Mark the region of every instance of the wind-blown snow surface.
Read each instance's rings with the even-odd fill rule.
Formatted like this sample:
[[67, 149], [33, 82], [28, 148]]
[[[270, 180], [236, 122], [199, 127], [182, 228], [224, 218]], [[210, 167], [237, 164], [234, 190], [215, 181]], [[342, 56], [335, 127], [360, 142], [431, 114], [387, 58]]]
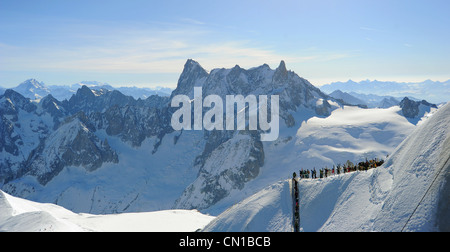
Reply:
[[211, 231], [236, 232], [256, 231], [261, 232], [288, 232], [292, 231], [292, 198], [290, 194], [291, 189], [288, 181], [283, 181], [274, 184], [249, 197], [241, 202], [233, 206], [220, 215], [217, 219], [212, 221], [203, 231], [207, 232]]
[[[420, 125], [407, 139], [400, 144], [381, 167], [364, 172], [356, 172], [338, 175], [323, 179], [309, 180], [301, 180], [299, 184], [300, 198], [300, 226], [302, 231], [450, 231], [450, 191], [449, 187], [450, 161], [450, 103], [441, 108], [427, 120]], [[244, 200], [221, 214], [203, 230], [208, 231], [287, 231], [292, 230], [292, 222], [287, 220], [292, 217], [292, 205], [288, 202], [291, 198], [286, 181], [276, 183], [269, 187]], [[272, 225], [276, 219], [284, 226]]]
[[17, 198], [0, 191], [0, 231], [17, 232], [33, 232], [38, 231], [49, 232], [53, 231], [60, 232], [103, 231], [108, 232], [113, 232], [117, 231], [124, 232], [150, 231], [167, 232], [192, 232], [202, 228], [215, 217], [202, 214], [194, 210], [170, 210], [151, 212], [114, 214], [108, 215], [76, 214], [57, 205], [38, 203], [19, 198]]
[[313, 117], [301, 126], [298, 131], [296, 145], [302, 150], [301, 154], [306, 156], [313, 161], [311, 164], [321, 165], [328, 162], [330, 166], [334, 164], [333, 160], [339, 160], [343, 163], [347, 160], [355, 161], [355, 156], [359, 155], [358, 160], [364, 160], [364, 158], [381, 158], [392, 152], [396, 146], [412, 132], [414, 126], [398, 114], [400, 108], [396, 106], [386, 109], [363, 109], [356, 107], [349, 107], [345, 106], [332, 112], [331, 116], [324, 118]]

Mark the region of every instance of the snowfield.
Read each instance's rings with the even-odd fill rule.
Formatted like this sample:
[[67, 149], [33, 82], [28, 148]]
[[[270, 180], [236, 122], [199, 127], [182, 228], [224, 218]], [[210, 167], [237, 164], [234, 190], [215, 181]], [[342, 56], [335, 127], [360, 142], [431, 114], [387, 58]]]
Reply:
[[[309, 180], [305, 179], [299, 182], [300, 200], [300, 227], [302, 231], [394, 231], [450, 231], [450, 174], [450, 104], [447, 104], [416, 128], [412, 134], [398, 146], [381, 167], [367, 171], [342, 174], [322, 179]], [[220, 215], [205, 227], [204, 231], [292, 231], [292, 206], [289, 202], [291, 198], [288, 181], [276, 183], [237, 204]]]
[[205, 215], [195, 210], [171, 210], [137, 213], [130, 213], [103, 215], [81, 214], [77, 214], [56, 205], [39, 203], [34, 202], [12, 196], [0, 191], [0, 232], [4, 231], [13, 232], [81, 232], [86, 231], [121, 232], [193, 232], [202, 228], [215, 217]]
[[329, 117], [324, 118], [314, 117], [303, 123], [297, 132], [296, 146], [300, 149], [302, 156], [306, 156], [311, 163], [307, 166], [314, 166], [327, 165], [327, 160], [330, 169], [335, 160], [339, 160], [343, 163], [347, 160], [363, 160], [366, 158], [383, 158], [394, 150], [396, 146], [406, 138], [411, 133], [415, 126], [407, 121], [407, 119], [399, 115], [400, 107], [396, 106], [386, 109], [363, 109], [356, 107], [344, 106], [333, 111]]

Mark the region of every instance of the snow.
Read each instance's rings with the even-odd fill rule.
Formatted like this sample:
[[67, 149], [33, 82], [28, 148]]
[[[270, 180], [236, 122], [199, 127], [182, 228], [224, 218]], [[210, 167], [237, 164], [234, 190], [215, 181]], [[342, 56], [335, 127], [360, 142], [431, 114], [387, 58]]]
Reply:
[[[447, 104], [425, 121], [405, 140], [393, 151], [383, 166], [366, 171], [342, 174], [315, 180], [304, 179], [299, 182], [300, 202], [300, 231], [321, 231], [325, 232], [348, 231], [450, 231], [448, 174], [450, 170], [450, 104]], [[292, 227], [292, 209], [290, 191], [287, 181], [277, 182], [247, 198], [225, 211], [205, 227], [204, 231], [290, 231]], [[280, 225], [274, 226], [274, 221]]]
[[[403, 117], [397, 114], [401, 109], [397, 106], [386, 109], [364, 109], [356, 107], [349, 107], [345, 106], [332, 112], [331, 116], [324, 118], [315, 117], [302, 124], [297, 133], [297, 140], [296, 144], [300, 146], [306, 145], [307, 146], [314, 144], [313, 148], [309, 148], [304, 152], [309, 153], [317, 152], [320, 155], [328, 156], [335, 160], [332, 156], [350, 152], [359, 152], [362, 159], [364, 154], [370, 154], [376, 157], [382, 157], [389, 153], [413, 130], [414, 126]], [[347, 160], [341, 160], [342, 163]]]
[[269, 232], [288, 232], [292, 231], [292, 199], [290, 195], [290, 185], [289, 181], [282, 181], [269, 186], [257, 193], [242, 201], [228, 209], [208, 225], [202, 231], [208, 232], [212, 231], [229, 232], [244, 232], [248, 231]]
[[203, 228], [208, 223], [215, 218], [215, 217], [202, 214], [195, 210], [162, 210], [164, 211], [149, 212], [102, 215], [80, 214], [81, 218], [76, 218], [72, 221], [82, 226], [96, 231], [119, 232], [193, 232]]
[[[424, 122], [400, 145], [387, 161], [386, 169], [382, 171], [392, 176], [392, 184], [391, 189], [387, 195], [382, 209], [374, 221], [374, 227], [379, 230], [386, 231], [394, 231], [398, 230], [413, 231], [431, 231], [435, 230], [436, 214], [439, 210], [437, 206], [443, 202], [447, 205], [449, 204], [449, 195], [440, 195], [441, 190], [446, 186], [446, 176], [450, 171], [450, 165], [449, 161], [450, 155], [450, 103], [441, 108], [430, 118]], [[448, 211], [445, 217], [448, 217]]]
[[193, 232], [204, 227], [208, 223], [216, 217], [202, 214], [194, 210], [170, 210], [150, 212], [114, 214], [108, 215], [77, 214], [53, 204], [48, 204], [38, 203], [19, 198], [17, 198], [0, 191], [0, 231], [19, 232], [75, 232], [90, 231], [113, 232]]
[[[144, 212], [171, 209], [175, 201], [189, 184], [195, 180], [198, 170], [193, 169], [191, 163], [201, 152], [204, 143], [203, 136], [200, 131], [184, 131], [175, 145], [173, 138], [181, 133], [174, 132], [164, 137], [158, 151], [152, 154], [157, 137], [146, 138], [140, 147], [134, 147], [124, 142], [118, 137], [108, 136], [104, 130], [99, 130], [95, 132], [99, 139], [107, 139], [109, 144], [117, 153], [120, 161], [118, 164], [106, 163], [100, 168], [89, 173], [82, 167], [65, 167], [57, 176], [44, 186], [40, 185], [32, 176], [25, 176], [9, 184], [16, 192], [20, 192], [20, 197], [39, 202], [48, 202], [55, 203], [77, 213], [107, 214], [125, 212]], [[54, 136], [55, 141], [62, 141], [72, 136], [68, 133], [61, 136]], [[77, 130], [81, 129], [79, 120], [74, 120], [74, 122], [67, 126], [69, 130], [74, 125]]]

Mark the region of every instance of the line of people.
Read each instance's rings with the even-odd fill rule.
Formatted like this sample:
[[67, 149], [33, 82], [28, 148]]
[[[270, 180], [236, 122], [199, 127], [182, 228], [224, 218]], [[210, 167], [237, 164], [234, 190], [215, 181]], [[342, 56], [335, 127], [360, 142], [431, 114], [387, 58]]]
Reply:
[[[380, 160], [376, 158], [375, 159], [367, 160], [367, 158], [364, 162], [360, 162], [356, 165], [352, 163], [349, 159], [344, 165], [338, 164], [337, 166], [333, 165], [332, 169], [327, 167], [319, 169], [319, 178], [324, 178], [335, 175], [338, 175], [342, 173], [348, 173], [358, 171], [366, 171], [370, 169], [380, 167], [384, 162], [383, 158]], [[300, 179], [307, 179], [309, 178], [314, 179], [318, 179], [316, 168], [315, 170], [315, 166], [312, 170], [302, 168], [300, 171], [299, 176]]]
[[294, 220], [293, 218], [294, 226], [294, 232], [299, 232], [300, 219], [299, 210], [299, 197], [298, 182], [296, 178], [296, 174], [294, 171], [293, 176], [293, 208]]
[[[322, 178], [338, 174], [344, 173], [348, 173], [358, 171], [366, 171], [373, 168], [376, 168], [384, 164], [384, 159], [378, 160], [376, 157], [375, 159], [367, 160], [366, 158], [365, 162], [360, 162], [356, 165], [349, 160], [343, 165], [339, 164], [330, 169], [326, 167], [319, 170], [319, 178]], [[299, 232], [300, 223], [299, 206], [299, 193], [297, 175], [295, 171], [293, 174], [293, 194], [292, 192], [293, 200], [293, 208], [294, 216], [293, 220], [294, 232]], [[308, 178], [317, 179], [317, 172], [315, 168], [312, 170], [305, 170], [301, 169], [299, 175], [299, 179], [303, 179]]]

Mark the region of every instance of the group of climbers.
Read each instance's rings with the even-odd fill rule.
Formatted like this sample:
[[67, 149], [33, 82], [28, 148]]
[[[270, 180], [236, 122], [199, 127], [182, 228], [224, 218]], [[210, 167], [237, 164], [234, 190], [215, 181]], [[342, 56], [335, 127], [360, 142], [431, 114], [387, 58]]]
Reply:
[[[380, 167], [384, 162], [383, 158], [380, 160], [376, 158], [375, 159], [367, 160], [367, 158], [364, 162], [360, 162], [356, 165], [352, 163], [349, 159], [344, 165], [338, 164], [337, 166], [333, 165], [332, 169], [327, 167], [319, 169], [319, 178], [325, 178], [334, 175], [338, 175], [342, 173], [346, 173], [358, 171], [366, 171], [370, 169]], [[302, 167], [299, 174], [299, 178], [303, 179], [307, 178], [317, 179], [317, 172], [315, 168], [311, 170], [306, 169], [305, 171]]]
[[[343, 165], [339, 164], [336, 166], [334, 166], [330, 169], [326, 167], [319, 170], [319, 178], [325, 178], [333, 175], [358, 171], [366, 171], [370, 169], [380, 167], [384, 162], [383, 158], [380, 160], [376, 158], [369, 160], [366, 158], [365, 162], [360, 162], [356, 165], [351, 162], [352, 161], [348, 161]], [[300, 224], [299, 199], [299, 193], [297, 175], [295, 171], [293, 174], [293, 186], [292, 190], [293, 204], [293, 220], [294, 232], [299, 232]], [[315, 168], [312, 170], [305, 170], [301, 169], [299, 175], [299, 179], [306, 179], [308, 178], [317, 179], [317, 172]]]

